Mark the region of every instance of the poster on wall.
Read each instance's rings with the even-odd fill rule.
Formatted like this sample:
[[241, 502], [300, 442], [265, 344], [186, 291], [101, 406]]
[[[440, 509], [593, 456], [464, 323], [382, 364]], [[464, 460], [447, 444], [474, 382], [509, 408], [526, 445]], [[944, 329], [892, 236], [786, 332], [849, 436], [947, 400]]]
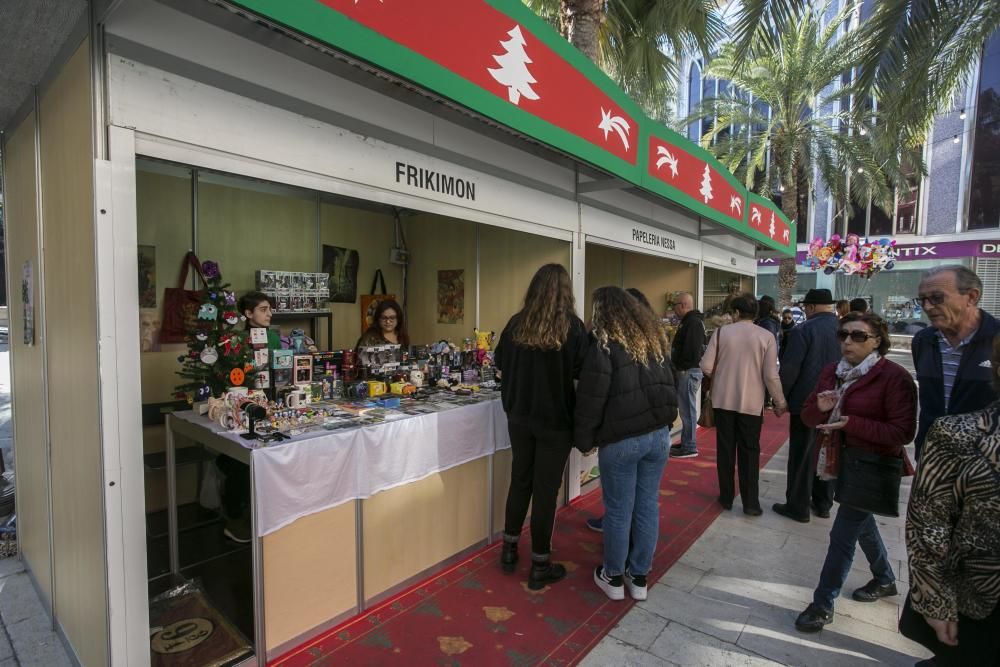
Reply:
[[357, 276], [359, 264], [359, 254], [357, 250], [323, 244], [322, 269], [329, 277], [330, 302], [345, 303], [354, 303], [357, 299]]
[[34, 344], [34, 321], [33, 294], [32, 265], [30, 260], [26, 260], [23, 266], [22, 273], [21, 298], [22, 296], [24, 331], [23, 340], [24, 344], [31, 346]]
[[139, 308], [155, 308], [157, 304], [155, 246], [147, 245], [138, 245], [138, 284]]
[[464, 268], [455, 270], [438, 270], [438, 315], [437, 322], [445, 324], [464, 324]]

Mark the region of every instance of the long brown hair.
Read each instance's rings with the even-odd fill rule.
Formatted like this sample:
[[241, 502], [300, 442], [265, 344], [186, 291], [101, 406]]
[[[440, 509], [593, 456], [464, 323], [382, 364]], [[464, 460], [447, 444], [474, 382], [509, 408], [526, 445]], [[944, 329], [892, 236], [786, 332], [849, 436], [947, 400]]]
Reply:
[[405, 348], [409, 346], [409, 338], [405, 322], [405, 317], [401, 307], [394, 299], [387, 299], [379, 302], [373, 314], [373, 319], [372, 323], [365, 332], [362, 337], [371, 336], [377, 338], [382, 338], [382, 333], [380, 323], [380, 319], [385, 312], [390, 309], [394, 311], [397, 317], [395, 332], [400, 345]]
[[593, 291], [593, 300], [592, 331], [601, 347], [607, 351], [611, 342], [615, 342], [622, 346], [633, 360], [645, 366], [650, 366], [653, 362], [661, 363], [666, 359], [669, 346], [664, 332], [653, 311], [618, 287], [606, 286]]
[[532, 278], [524, 299], [524, 305], [519, 314], [519, 318], [512, 332], [512, 339], [516, 344], [526, 347], [547, 350], [559, 350], [568, 337], [570, 326], [575, 313], [575, 305], [570, 277], [565, 268], [559, 264], [552, 263], [542, 266]]

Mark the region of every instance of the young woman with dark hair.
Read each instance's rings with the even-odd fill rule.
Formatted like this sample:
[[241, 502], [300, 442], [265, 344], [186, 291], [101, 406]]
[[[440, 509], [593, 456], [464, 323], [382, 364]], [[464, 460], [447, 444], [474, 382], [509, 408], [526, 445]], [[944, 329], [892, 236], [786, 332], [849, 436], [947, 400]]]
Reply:
[[390, 344], [399, 344], [405, 349], [409, 347], [409, 339], [405, 324], [405, 320], [402, 308], [395, 300], [388, 299], [380, 302], [374, 311], [372, 323], [358, 340], [356, 347], [366, 347]]
[[535, 273], [525, 295], [523, 308], [511, 318], [501, 334], [495, 352], [495, 363], [502, 376], [501, 395], [507, 418], [512, 452], [511, 479], [507, 499], [501, 566], [507, 572], [514, 572], [518, 559], [518, 540], [531, 502], [532, 563], [528, 581], [529, 589], [538, 590], [563, 578], [566, 573], [564, 566], [550, 562], [551, 540], [558, 492], [566, 462], [572, 446], [575, 399], [574, 379], [578, 378], [587, 347], [587, 336], [583, 323], [576, 314], [570, 278], [565, 268], [557, 264], [546, 264]]

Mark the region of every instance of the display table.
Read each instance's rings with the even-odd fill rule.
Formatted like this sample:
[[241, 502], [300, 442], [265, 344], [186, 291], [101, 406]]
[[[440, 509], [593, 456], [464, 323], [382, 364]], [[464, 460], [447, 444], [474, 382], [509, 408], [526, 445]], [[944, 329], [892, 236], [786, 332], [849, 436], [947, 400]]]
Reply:
[[[188, 410], [167, 416], [168, 489], [173, 491], [172, 459], [179, 440], [192, 440], [248, 464], [251, 469], [254, 599], [255, 620], [259, 661], [272, 657], [389, 596], [453, 558], [488, 542], [496, 531], [494, 516], [500, 514], [509, 479], [509, 442], [505, 418], [498, 395], [467, 405], [445, 405], [436, 413], [400, 417], [384, 423], [336, 431], [313, 430], [284, 443], [259, 446]], [[172, 498], [168, 511], [171, 571], [178, 573], [176, 505]]]

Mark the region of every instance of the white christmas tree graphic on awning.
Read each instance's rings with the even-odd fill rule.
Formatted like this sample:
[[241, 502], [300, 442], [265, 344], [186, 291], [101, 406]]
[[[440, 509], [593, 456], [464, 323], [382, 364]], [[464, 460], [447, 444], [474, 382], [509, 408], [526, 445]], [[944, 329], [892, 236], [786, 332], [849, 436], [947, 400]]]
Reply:
[[699, 191], [702, 195], [706, 204], [707, 204], [709, 200], [713, 198], [713, 194], [711, 180], [711, 175], [709, 166], [706, 164], [704, 171], [701, 187]]
[[774, 238], [775, 233], [776, 229], [775, 224], [775, 217], [773, 211], [770, 218], [769, 234], [771, 238]]
[[530, 100], [539, 100], [538, 94], [531, 88], [531, 83], [538, 83], [528, 70], [527, 65], [533, 62], [527, 54], [524, 48], [526, 44], [519, 25], [515, 25], [508, 33], [511, 39], [505, 41], [501, 40], [500, 44], [505, 49], [505, 53], [492, 56], [500, 67], [495, 69], [488, 68], [489, 73], [499, 83], [508, 88], [508, 98], [511, 103], [518, 105], [522, 96]]

